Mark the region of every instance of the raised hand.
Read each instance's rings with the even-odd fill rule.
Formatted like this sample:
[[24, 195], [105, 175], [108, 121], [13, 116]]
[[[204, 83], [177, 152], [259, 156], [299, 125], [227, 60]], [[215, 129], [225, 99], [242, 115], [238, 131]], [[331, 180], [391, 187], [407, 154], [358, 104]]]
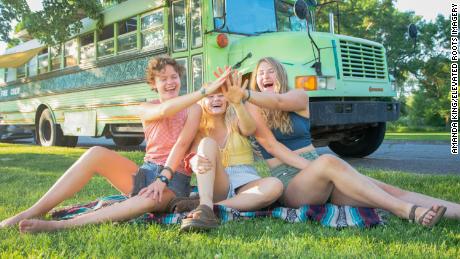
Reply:
[[222, 88], [223, 92], [224, 95], [227, 101], [233, 104], [237, 104], [241, 102], [245, 96], [245, 89], [247, 88], [248, 84], [248, 80], [245, 80], [243, 84], [242, 83], [242, 74], [240, 73], [236, 70], [234, 70], [226, 81], [226, 85]]
[[[219, 67], [218, 66], [218, 71], [221, 73], [218, 75], [216, 80], [210, 83], [205, 87], [206, 89], [206, 93], [208, 93], [208, 94], [212, 93], [218, 89], [224, 84], [228, 77], [231, 73], [231, 68], [227, 67], [223, 70]], [[214, 75], [216, 75], [216, 72], [214, 72]]]
[[166, 184], [158, 179], [152, 183], [148, 186], [139, 191], [139, 194], [137, 195], [147, 198], [152, 197], [153, 199], [159, 201], [157, 202], [161, 202], [164, 189], [166, 186]]

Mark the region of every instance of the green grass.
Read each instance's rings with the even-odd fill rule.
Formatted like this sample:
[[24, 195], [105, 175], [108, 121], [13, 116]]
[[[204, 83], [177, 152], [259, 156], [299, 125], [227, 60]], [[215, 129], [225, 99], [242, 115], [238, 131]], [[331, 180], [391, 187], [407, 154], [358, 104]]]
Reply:
[[[178, 226], [115, 224], [110, 223], [48, 234], [20, 235], [16, 227], [0, 231], [0, 258], [41, 257], [63, 257], [67, 258], [106, 257], [116, 258], [171, 257], [205, 258], [266, 257], [394, 257], [442, 257], [457, 258], [460, 253], [460, 224], [453, 220], [444, 220], [435, 228], [431, 230], [391, 217], [387, 226], [370, 229], [349, 229], [337, 230], [320, 226], [318, 223], [306, 223], [290, 224], [274, 219], [260, 219], [238, 222], [230, 222], [209, 233], [179, 234]], [[0, 220], [31, 206], [85, 150], [81, 149], [51, 148], [6, 144], [0, 144]], [[431, 195], [459, 202], [460, 176], [441, 176], [419, 175], [390, 171], [361, 169], [363, 173], [392, 184]], [[63, 205], [92, 200], [98, 197], [118, 193], [104, 179], [97, 177], [75, 197]], [[139, 163], [142, 161], [142, 152], [125, 152], [121, 154]]]
[[450, 133], [446, 132], [430, 132], [416, 133], [418, 132], [405, 133], [387, 132], [385, 135], [385, 140], [403, 140], [424, 141], [450, 141]]

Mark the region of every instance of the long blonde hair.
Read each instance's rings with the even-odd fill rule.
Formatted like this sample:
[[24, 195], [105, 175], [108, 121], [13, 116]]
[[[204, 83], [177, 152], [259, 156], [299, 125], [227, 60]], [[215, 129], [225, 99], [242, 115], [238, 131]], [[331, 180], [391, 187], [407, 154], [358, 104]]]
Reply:
[[[286, 93], [288, 90], [288, 80], [287, 73], [283, 65], [273, 58], [271, 57], [266, 57], [259, 60], [252, 74], [250, 84], [251, 90], [256, 91], [261, 91], [257, 85], [257, 72], [261, 63], [265, 62], [271, 65], [275, 71], [276, 76], [276, 80], [274, 83], [274, 93]], [[277, 110], [267, 109], [262, 109], [262, 114], [267, 124], [270, 129], [278, 129], [284, 134], [293, 133], [292, 124], [289, 116], [289, 112]]]

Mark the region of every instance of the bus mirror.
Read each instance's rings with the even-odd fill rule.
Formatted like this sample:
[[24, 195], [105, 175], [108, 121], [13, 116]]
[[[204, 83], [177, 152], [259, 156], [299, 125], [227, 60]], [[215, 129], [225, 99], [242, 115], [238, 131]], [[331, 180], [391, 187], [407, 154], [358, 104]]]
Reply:
[[410, 24], [408, 28], [408, 31], [410, 38], [415, 39], [417, 38], [418, 30], [416, 25], [414, 24]]
[[304, 0], [297, 0], [294, 5], [294, 13], [298, 19], [303, 20], [307, 18], [308, 13], [308, 9], [307, 5]]
[[213, 0], [213, 10], [214, 18], [224, 18], [225, 12], [225, 0]]

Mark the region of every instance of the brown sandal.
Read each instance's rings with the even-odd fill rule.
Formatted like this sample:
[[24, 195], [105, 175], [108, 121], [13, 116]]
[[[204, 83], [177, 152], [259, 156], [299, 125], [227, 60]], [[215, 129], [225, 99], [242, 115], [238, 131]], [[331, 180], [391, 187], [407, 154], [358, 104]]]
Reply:
[[191, 218], [183, 219], [181, 225], [180, 230], [181, 232], [196, 231], [203, 231], [208, 230], [219, 227], [219, 221], [210, 207], [204, 204], [200, 205], [194, 210], [190, 212]]
[[[437, 224], [441, 219], [445, 213], [447, 209], [445, 206], [439, 206], [438, 210], [434, 211], [434, 208], [432, 207], [425, 212], [416, 220], [415, 219], [415, 210], [420, 206], [414, 205], [413, 205], [409, 214], [409, 221], [412, 222], [416, 222], [422, 226], [430, 228]], [[431, 221], [431, 222], [426, 225], [423, 225], [423, 220], [428, 212], [429, 212], [431, 211], [435, 212], [436, 213], [436, 214]]]

